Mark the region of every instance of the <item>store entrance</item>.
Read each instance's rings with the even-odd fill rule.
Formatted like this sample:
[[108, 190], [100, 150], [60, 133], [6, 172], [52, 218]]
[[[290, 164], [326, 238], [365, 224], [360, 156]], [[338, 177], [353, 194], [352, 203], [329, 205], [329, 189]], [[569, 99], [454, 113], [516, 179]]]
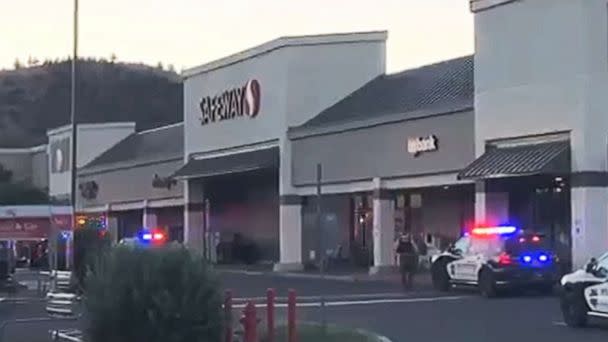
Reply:
[[352, 198], [353, 218], [352, 227], [350, 237], [350, 253], [354, 265], [358, 267], [368, 267], [373, 266], [373, 204], [372, 197], [368, 195], [357, 195]]
[[561, 260], [571, 260], [571, 210], [569, 177], [565, 175], [540, 175], [538, 176], [518, 177], [491, 181], [490, 186], [493, 191], [502, 191], [508, 193], [508, 205], [509, 223], [520, 228], [540, 233], [546, 236], [552, 246], [558, 254]]

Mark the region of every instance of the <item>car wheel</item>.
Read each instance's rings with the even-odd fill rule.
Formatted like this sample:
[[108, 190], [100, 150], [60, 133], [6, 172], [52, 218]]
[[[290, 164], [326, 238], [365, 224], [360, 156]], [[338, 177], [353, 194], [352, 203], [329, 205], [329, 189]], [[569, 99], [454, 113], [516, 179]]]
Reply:
[[567, 325], [571, 327], [584, 327], [587, 323], [588, 315], [587, 317], [588, 309], [581, 291], [575, 289], [565, 289], [562, 294], [560, 304], [564, 320]]
[[496, 282], [495, 281], [494, 276], [491, 271], [487, 269], [483, 269], [479, 275], [479, 284], [478, 284], [481, 295], [487, 298], [493, 298], [497, 296]]
[[431, 270], [432, 282], [434, 287], [437, 291], [446, 292], [450, 290], [449, 276], [447, 272], [447, 263], [448, 263], [446, 259], [440, 259], [433, 264]]

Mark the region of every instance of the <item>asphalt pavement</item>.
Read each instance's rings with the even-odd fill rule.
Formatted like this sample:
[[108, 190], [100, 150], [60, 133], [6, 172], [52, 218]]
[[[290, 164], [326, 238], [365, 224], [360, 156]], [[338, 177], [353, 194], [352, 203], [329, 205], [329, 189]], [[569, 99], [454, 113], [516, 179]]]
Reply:
[[[298, 320], [321, 322], [320, 296], [326, 301], [325, 315], [327, 322], [343, 326], [370, 330], [385, 336], [395, 342], [421, 341], [426, 342], [509, 342], [518, 341], [584, 342], [608, 341], [608, 325], [599, 323], [585, 329], [573, 329], [566, 327], [562, 320], [557, 298], [532, 294], [514, 295], [490, 300], [482, 298], [471, 290], [459, 290], [439, 294], [422, 282], [415, 291], [403, 292], [397, 283], [386, 281], [350, 281], [330, 279], [321, 280], [313, 275], [281, 276], [258, 272], [237, 273], [233, 272], [220, 272], [222, 289], [231, 289], [236, 300], [235, 309], [239, 310], [247, 299], [253, 299], [260, 304], [268, 287], [275, 288], [279, 297], [286, 297], [288, 289], [293, 288], [298, 292]], [[3, 294], [5, 300], [0, 303], [0, 320], [4, 321], [17, 318], [23, 319], [46, 317], [43, 301], [37, 300], [35, 291], [23, 289], [18, 293], [12, 295], [12, 300], [7, 294]], [[38, 342], [49, 341], [48, 330], [54, 328], [73, 328], [74, 322], [33, 322], [20, 324], [10, 324], [6, 330], [3, 342]], [[277, 320], [285, 319], [285, 305], [278, 305]], [[263, 305], [260, 305], [260, 316], [264, 314]], [[23, 279], [32, 279], [30, 274]], [[280, 298], [279, 302], [283, 304], [284, 298]]]

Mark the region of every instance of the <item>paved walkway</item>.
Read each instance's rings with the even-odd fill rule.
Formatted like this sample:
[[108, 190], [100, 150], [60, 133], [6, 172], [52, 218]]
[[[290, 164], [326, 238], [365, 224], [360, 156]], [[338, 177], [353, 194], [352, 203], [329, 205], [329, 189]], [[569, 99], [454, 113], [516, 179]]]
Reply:
[[[218, 265], [214, 267], [219, 272], [249, 275], [262, 275], [292, 278], [315, 279], [323, 279], [350, 282], [381, 282], [395, 284], [400, 284], [400, 276], [397, 271], [389, 274], [375, 275], [371, 275], [364, 269], [347, 269], [329, 270], [322, 276], [318, 270], [312, 271], [290, 272], [274, 272], [271, 265]], [[432, 288], [432, 282], [429, 272], [422, 272], [416, 275], [415, 282], [417, 287], [428, 288]]]

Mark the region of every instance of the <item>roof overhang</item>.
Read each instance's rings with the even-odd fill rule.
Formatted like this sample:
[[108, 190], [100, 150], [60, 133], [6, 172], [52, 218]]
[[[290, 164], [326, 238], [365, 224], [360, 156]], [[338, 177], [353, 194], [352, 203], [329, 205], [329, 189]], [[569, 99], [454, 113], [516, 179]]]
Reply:
[[458, 174], [458, 179], [483, 179], [550, 174], [561, 174], [570, 172], [570, 145], [569, 141], [556, 141], [507, 147], [494, 147], [487, 149], [485, 153], [470, 164]]
[[264, 169], [271, 169], [279, 167], [279, 147], [273, 147], [269, 148], [261, 149], [209, 158], [194, 158], [189, 161], [172, 175], [173, 178], [178, 179], [204, 178], [229, 174], [240, 173]]

